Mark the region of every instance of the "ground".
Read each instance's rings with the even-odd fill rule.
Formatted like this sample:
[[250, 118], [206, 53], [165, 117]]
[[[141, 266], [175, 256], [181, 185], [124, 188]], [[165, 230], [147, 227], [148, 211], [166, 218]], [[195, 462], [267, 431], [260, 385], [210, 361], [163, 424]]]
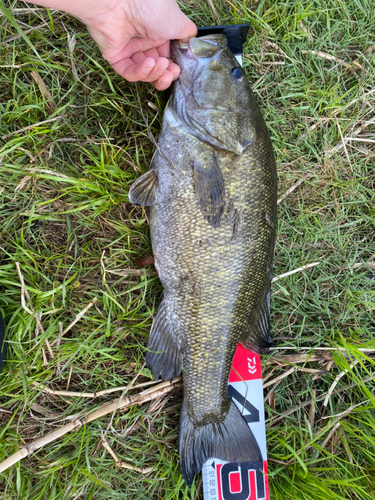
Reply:
[[[0, 375], [0, 460], [53, 431], [119, 397], [135, 396], [152, 385], [152, 377], [144, 364], [146, 339], [162, 288], [151, 264], [142, 259], [152, 256], [146, 212], [127, 201], [130, 183], [147, 170], [154, 148], [149, 132], [157, 137], [168, 96], [143, 83], [136, 86], [120, 79], [104, 60], [82, 24], [65, 14], [10, 1], [0, 5], [0, 248], [0, 308], [7, 325], [8, 362]], [[372, 0], [258, 1], [251, 0], [203, 2], [186, 0], [179, 5], [200, 26], [222, 23], [250, 23], [250, 32], [244, 48], [244, 68], [259, 102], [272, 137], [277, 159], [280, 198], [274, 276], [316, 262], [320, 264], [277, 280], [272, 287], [272, 325], [276, 348], [263, 359], [271, 497], [282, 500], [370, 499], [374, 497], [375, 469], [374, 355], [375, 351], [375, 166], [375, 13]], [[202, 499], [199, 476], [188, 490], [179, 473], [177, 443], [181, 388], [178, 383], [148, 402], [144, 399], [102, 416], [51, 442], [0, 474], [1, 500], [110, 499]], [[120, 461], [138, 469], [117, 468], [114, 457]], [[113, 388], [110, 394], [92, 394]]]

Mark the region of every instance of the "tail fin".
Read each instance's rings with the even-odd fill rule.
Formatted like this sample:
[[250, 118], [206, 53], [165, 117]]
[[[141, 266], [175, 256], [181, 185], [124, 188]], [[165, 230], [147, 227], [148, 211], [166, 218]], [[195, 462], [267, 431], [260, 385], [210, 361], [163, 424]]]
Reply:
[[230, 400], [229, 410], [223, 420], [199, 425], [194, 424], [189, 418], [183, 405], [181, 410], [179, 440], [180, 465], [183, 478], [188, 486], [191, 485], [195, 474], [201, 470], [205, 462], [210, 458], [215, 458], [224, 460], [228, 462], [262, 461], [262, 454], [253, 434], [234, 403]]

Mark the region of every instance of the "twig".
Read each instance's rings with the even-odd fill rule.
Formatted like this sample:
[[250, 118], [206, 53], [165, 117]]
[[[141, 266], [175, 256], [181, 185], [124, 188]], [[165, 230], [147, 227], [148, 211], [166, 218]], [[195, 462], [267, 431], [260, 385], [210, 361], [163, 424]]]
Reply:
[[17, 131], [12, 132], [1, 137], [1, 139], [5, 139], [13, 135], [21, 133], [28, 130], [45, 124], [48, 123], [56, 121], [62, 118], [62, 116], [57, 116], [59, 117], [56, 117], [39, 122], [36, 123], [28, 126], [24, 128], [16, 130]]
[[[24, 310], [34, 317], [36, 321], [38, 327], [43, 335], [45, 331], [41, 322], [38, 314], [36, 314], [32, 304], [31, 299], [27, 290], [25, 286], [24, 279], [20, 268], [20, 264], [17, 262], [15, 263], [17, 272], [21, 286], [21, 304]], [[50, 343], [46, 337], [45, 343], [52, 360], [54, 356]], [[26, 305], [25, 296], [29, 302], [30, 306], [30, 310]], [[46, 362], [45, 355], [42, 363]]]
[[313, 262], [315, 263], [306, 264], [306, 265], [286, 273], [281, 274], [277, 276], [272, 279], [272, 282], [275, 282], [282, 278], [310, 268], [316, 266], [320, 264], [320, 262]]
[[[97, 300], [97, 298], [95, 297], [92, 302], [91, 302], [79, 313], [77, 315], [74, 321], [61, 333], [61, 337], [63, 337], [67, 332], [71, 330], [71, 329], [84, 315], [95, 303]], [[53, 346], [57, 343], [58, 339], [56, 339], [52, 341], [51, 346]]]
[[75, 431], [93, 421], [104, 416], [112, 413], [117, 406], [119, 410], [123, 410], [135, 404], [140, 405], [150, 401], [173, 391], [175, 387], [180, 387], [182, 383], [181, 378], [177, 378], [170, 381], [163, 382], [138, 394], [124, 398], [120, 405], [118, 405], [118, 399], [103, 405], [86, 416], [75, 418], [69, 423], [35, 441], [24, 446], [5, 460], [0, 463], [0, 473], [4, 471], [24, 458], [30, 455], [37, 450], [47, 444], [52, 442], [73, 431]]

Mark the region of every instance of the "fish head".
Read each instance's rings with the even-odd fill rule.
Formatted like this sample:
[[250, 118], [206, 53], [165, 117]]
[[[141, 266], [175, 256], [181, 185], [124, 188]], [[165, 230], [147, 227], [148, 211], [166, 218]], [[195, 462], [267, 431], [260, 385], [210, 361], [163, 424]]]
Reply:
[[217, 34], [190, 39], [189, 43], [174, 41], [171, 45], [171, 56], [181, 69], [180, 77], [175, 84], [173, 95], [173, 109], [197, 137], [217, 147], [225, 149], [241, 154], [245, 148], [253, 142], [256, 132], [256, 119], [259, 112], [253, 95], [244, 71], [229, 48], [225, 35]]

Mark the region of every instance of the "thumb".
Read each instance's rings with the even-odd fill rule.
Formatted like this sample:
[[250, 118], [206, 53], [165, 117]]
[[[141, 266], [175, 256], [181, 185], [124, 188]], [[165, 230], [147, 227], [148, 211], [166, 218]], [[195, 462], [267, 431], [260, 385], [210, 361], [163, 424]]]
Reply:
[[170, 40], [176, 39], [187, 40], [197, 35], [197, 27], [180, 9], [176, 1], [177, 0], [157, 0], [158, 8], [153, 13], [151, 8], [148, 12], [144, 12], [143, 21], [144, 27], [146, 28], [148, 37], [152, 40], [161, 40], [159, 39]]

